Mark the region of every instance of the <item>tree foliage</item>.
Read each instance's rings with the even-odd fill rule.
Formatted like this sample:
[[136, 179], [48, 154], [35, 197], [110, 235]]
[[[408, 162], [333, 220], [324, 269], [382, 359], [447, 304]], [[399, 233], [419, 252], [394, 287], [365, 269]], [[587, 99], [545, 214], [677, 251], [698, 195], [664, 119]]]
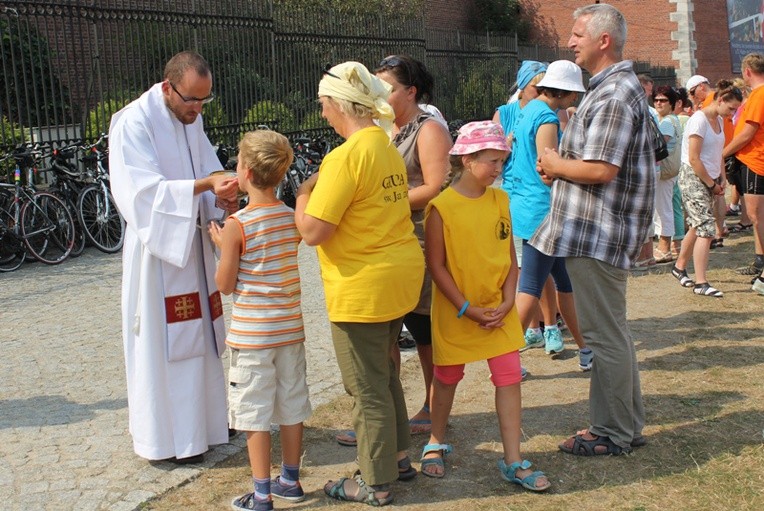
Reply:
[[0, 45], [3, 79], [0, 83], [0, 111], [15, 123], [44, 126], [48, 125], [70, 123], [72, 119], [68, 90], [63, 86], [57, 74], [58, 68], [52, 62], [51, 50], [47, 41], [34, 27], [11, 18], [12, 19], [0, 19]]
[[102, 133], [108, 132], [112, 116], [130, 102], [138, 97], [138, 93], [123, 92], [117, 94], [112, 98], [107, 98], [99, 102], [88, 114], [87, 123], [85, 131], [85, 137], [90, 140], [95, 140], [99, 138]]
[[521, 41], [527, 40], [530, 34], [531, 23], [523, 15], [520, 0], [475, 0], [475, 7], [472, 24], [475, 30], [498, 32], [516, 32]]
[[263, 125], [267, 126], [271, 129], [283, 133], [295, 130], [297, 127], [294, 114], [287, 106], [281, 103], [265, 100], [254, 104], [246, 113], [242, 121], [244, 131]]

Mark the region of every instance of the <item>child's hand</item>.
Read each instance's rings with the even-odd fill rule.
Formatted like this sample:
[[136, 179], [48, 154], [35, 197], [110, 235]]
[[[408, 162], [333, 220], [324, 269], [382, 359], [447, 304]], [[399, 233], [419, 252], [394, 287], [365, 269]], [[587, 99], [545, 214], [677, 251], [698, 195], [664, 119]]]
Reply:
[[512, 308], [513, 302], [502, 302], [499, 306], [494, 309], [489, 309], [485, 316], [487, 321], [481, 325], [483, 328], [490, 329], [503, 327], [504, 323], [503, 320]]
[[208, 231], [211, 239], [215, 245], [219, 248], [221, 248], [222, 238], [222, 233], [223, 227], [220, 226], [218, 222], [213, 220], [209, 222], [208, 227]]
[[503, 322], [500, 321], [507, 313], [502, 314], [497, 323], [495, 316], [497, 309], [474, 306], [470, 305], [463, 315], [479, 324], [480, 327], [486, 329], [491, 329], [503, 326]]

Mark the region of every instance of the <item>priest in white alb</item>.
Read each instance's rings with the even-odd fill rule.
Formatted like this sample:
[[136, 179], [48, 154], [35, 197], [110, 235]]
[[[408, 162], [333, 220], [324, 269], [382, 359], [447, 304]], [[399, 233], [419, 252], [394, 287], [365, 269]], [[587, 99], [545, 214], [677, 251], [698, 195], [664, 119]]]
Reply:
[[174, 56], [165, 67], [164, 79], [112, 117], [110, 132], [110, 171], [113, 196], [128, 225], [123, 251], [122, 324], [128, 395], [129, 425], [136, 454], [146, 459], [198, 463], [209, 446], [228, 442], [225, 381], [220, 357], [224, 351], [225, 329], [221, 299], [214, 282], [215, 264], [213, 245], [207, 233], [207, 223], [236, 208], [237, 178], [209, 174], [222, 166], [202, 128], [201, 107], [212, 99], [212, 76], [207, 62], [195, 52], [183, 52]]

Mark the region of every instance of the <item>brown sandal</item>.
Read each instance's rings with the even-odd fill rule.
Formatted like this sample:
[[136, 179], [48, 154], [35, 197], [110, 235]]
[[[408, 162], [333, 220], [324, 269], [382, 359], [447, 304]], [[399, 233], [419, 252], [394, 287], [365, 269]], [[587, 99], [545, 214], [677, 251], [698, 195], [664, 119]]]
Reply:
[[657, 264], [672, 262], [674, 259], [670, 249], [668, 252], [663, 252], [655, 248], [653, 255]]

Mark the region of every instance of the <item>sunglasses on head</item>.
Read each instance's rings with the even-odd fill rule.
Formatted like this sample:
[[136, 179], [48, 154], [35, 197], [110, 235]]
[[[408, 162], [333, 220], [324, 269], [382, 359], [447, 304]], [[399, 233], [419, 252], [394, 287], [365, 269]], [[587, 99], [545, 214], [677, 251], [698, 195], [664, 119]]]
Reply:
[[380, 61], [378, 65], [379, 68], [390, 67], [397, 67], [403, 65], [405, 66], [405, 62], [397, 56], [390, 56]]
[[330, 71], [332, 67], [331, 63], [326, 63], [321, 71], [322, 76], [323, 75], [327, 75], [336, 79], [341, 79], [340, 77], [334, 74]]

